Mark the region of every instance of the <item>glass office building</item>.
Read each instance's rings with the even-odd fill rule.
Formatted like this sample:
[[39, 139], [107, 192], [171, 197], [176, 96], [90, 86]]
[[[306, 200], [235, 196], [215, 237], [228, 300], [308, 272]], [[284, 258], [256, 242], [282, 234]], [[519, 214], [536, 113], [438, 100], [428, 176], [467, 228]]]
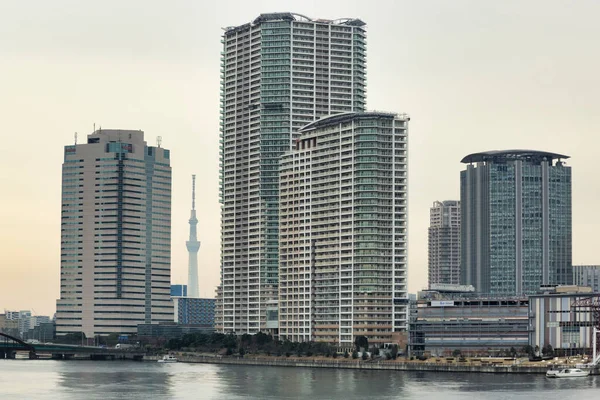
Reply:
[[461, 172], [461, 283], [473, 285], [479, 293], [505, 295], [537, 293], [541, 285], [572, 284], [571, 168], [563, 164], [562, 160], [569, 156], [546, 152], [526, 150], [508, 150], [470, 154], [461, 161], [467, 165], [467, 169]]

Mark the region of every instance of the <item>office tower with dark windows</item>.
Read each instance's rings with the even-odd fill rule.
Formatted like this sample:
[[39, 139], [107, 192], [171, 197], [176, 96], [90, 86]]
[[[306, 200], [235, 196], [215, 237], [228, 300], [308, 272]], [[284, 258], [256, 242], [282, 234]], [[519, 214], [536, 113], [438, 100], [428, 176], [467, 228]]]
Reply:
[[146, 145], [143, 131], [127, 130], [97, 130], [87, 137], [86, 143], [65, 146], [62, 176], [61, 243], [61, 294], [57, 303], [56, 326], [57, 335], [82, 332], [88, 337], [113, 333], [135, 334], [139, 325], [173, 321], [173, 308], [170, 298], [171, 179], [170, 155], [167, 149]]
[[226, 28], [222, 38], [221, 81], [220, 173], [221, 229], [221, 284], [217, 301], [216, 328], [220, 332], [253, 333], [275, 329], [268, 322], [268, 313], [276, 320], [276, 307], [278, 293], [279, 157], [291, 149], [299, 128], [324, 116], [343, 112], [364, 111], [366, 99], [366, 48], [365, 23], [357, 19], [316, 20], [292, 13], [261, 14], [249, 24]]
[[462, 161], [468, 166], [461, 174], [461, 283], [473, 285], [479, 293], [506, 295], [537, 293], [541, 285], [572, 284], [572, 224], [571, 201], [571, 169], [562, 162], [569, 156], [546, 152], [527, 150], [508, 150], [477, 153], [466, 156]]
[[430, 209], [430, 225], [428, 231], [428, 282], [430, 288], [432, 284], [460, 284], [460, 201], [448, 200], [446, 201], [436, 201]]
[[302, 128], [292, 150], [282, 157], [280, 169], [280, 202], [279, 337], [293, 341], [313, 341], [351, 347], [357, 336], [366, 336], [370, 344], [382, 345], [391, 342], [395, 332], [405, 332], [408, 320], [407, 269], [407, 134], [409, 117], [403, 115], [375, 112], [341, 114], [321, 119]]

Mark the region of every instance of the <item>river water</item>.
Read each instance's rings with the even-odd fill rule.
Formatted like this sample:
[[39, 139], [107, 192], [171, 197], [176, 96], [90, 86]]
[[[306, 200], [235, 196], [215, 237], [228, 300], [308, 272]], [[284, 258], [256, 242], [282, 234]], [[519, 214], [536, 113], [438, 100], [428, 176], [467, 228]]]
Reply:
[[600, 376], [565, 379], [549, 379], [541, 375], [450, 373], [347, 370], [195, 364], [163, 364], [152, 362], [108, 361], [0, 360], [0, 399], [100, 399], [104, 400], [115, 399], [289, 399], [315, 400], [320, 399], [344, 400], [359, 399], [379, 400], [400, 399], [545, 399], [598, 399], [600, 392]]

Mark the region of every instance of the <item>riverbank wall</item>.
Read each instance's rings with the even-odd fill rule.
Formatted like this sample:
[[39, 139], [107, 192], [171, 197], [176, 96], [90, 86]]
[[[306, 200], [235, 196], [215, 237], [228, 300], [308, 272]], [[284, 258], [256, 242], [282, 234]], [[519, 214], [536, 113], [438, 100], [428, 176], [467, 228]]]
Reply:
[[[243, 358], [231, 357], [212, 357], [181, 355], [177, 355], [179, 362], [190, 363], [222, 364], [233, 365], [313, 368], [326, 368], [374, 370], [416, 371], [439, 372], [489, 373], [545, 374], [548, 369], [548, 366], [514, 365], [481, 365], [450, 363], [434, 363], [423, 361], [388, 361], [370, 360], [366, 361], [358, 360], [327, 360], [276, 358], [256, 358], [249, 356]], [[145, 357], [144, 361], [157, 361], [159, 357]], [[593, 375], [600, 374], [597, 368], [592, 371]]]

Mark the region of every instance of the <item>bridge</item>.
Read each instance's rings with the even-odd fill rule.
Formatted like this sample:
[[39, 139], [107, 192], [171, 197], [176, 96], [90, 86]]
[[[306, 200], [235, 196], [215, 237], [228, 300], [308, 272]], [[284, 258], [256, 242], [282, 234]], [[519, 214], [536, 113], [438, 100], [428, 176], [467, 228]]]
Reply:
[[102, 347], [47, 343], [27, 343], [19, 339], [1, 332], [0, 333], [0, 359], [8, 358], [13, 359], [19, 354], [23, 358], [35, 359], [39, 358], [68, 359], [76, 358], [80, 359], [103, 360], [125, 359], [142, 360], [145, 353], [143, 349], [137, 348], [118, 349]]

